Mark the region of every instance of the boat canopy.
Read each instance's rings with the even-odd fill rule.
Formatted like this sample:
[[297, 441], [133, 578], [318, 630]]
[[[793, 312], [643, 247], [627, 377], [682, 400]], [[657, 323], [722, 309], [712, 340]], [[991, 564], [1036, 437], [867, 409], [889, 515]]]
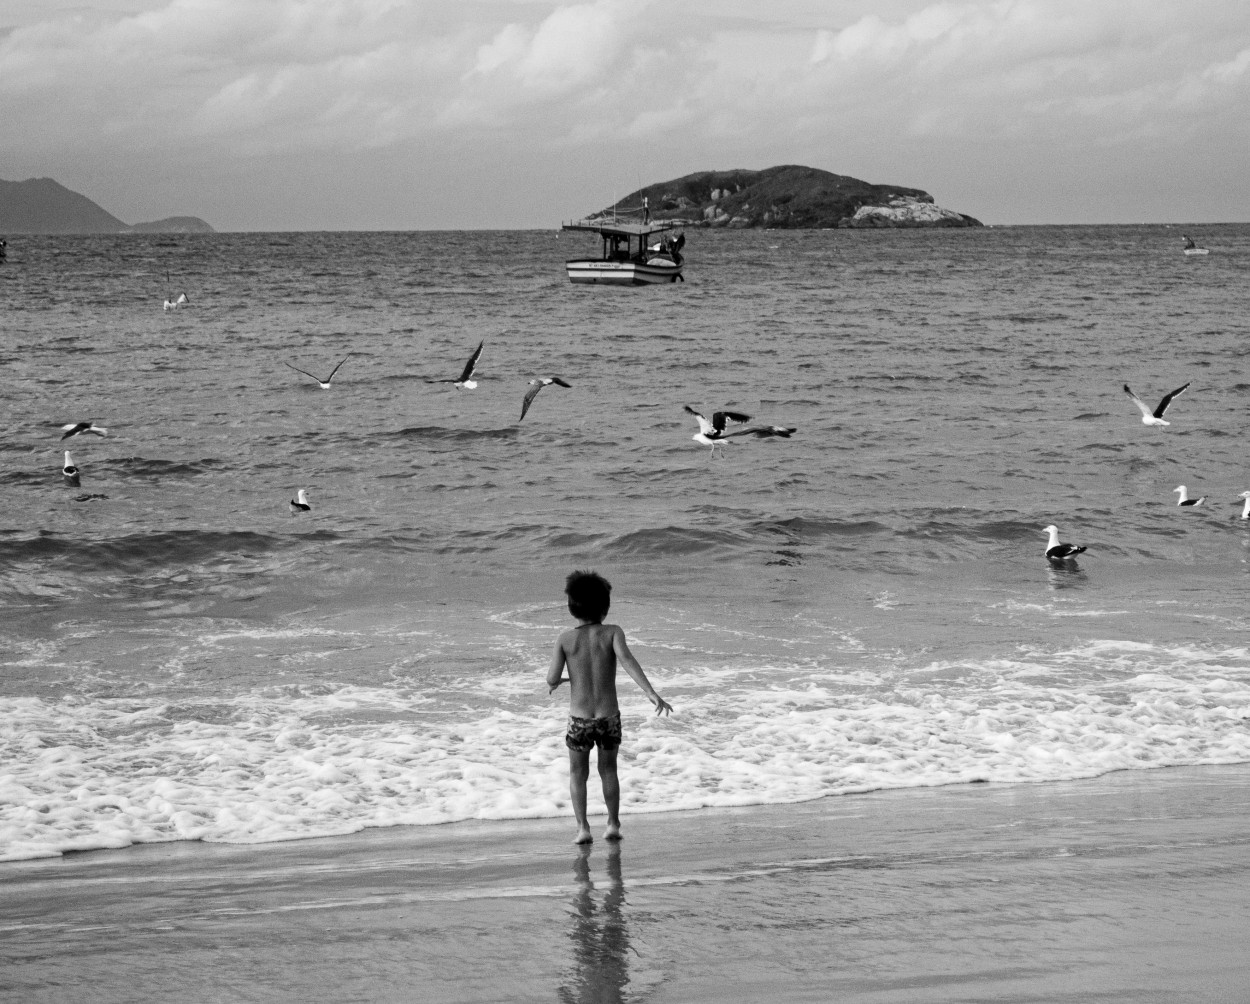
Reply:
[[562, 223], [562, 229], [595, 232], [607, 237], [611, 236], [628, 238], [633, 237], [644, 238], [651, 233], [672, 230], [679, 224], [668, 221], [661, 221], [643, 224], [619, 222], [607, 220], [584, 219]]

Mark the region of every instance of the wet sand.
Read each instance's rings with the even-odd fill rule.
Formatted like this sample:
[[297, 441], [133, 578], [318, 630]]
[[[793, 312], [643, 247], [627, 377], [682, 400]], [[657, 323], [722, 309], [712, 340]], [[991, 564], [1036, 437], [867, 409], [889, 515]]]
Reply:
[[142, 846], [0, 865], [0, 996], [22, 1001], [403, 1001], [890, 1002], [1226, 1002], [1250, 999], [1245, 958], [1250, 930], [1250, 766], [1125, 771], [1090, 780], [1033, 785], [967, 785], [837, 797], [796, 805], [626, 816], [623, 844], [574, 848], [572, 820], [507, 821], [374, 830], [348, 836], [252, 846], [183, 843]]

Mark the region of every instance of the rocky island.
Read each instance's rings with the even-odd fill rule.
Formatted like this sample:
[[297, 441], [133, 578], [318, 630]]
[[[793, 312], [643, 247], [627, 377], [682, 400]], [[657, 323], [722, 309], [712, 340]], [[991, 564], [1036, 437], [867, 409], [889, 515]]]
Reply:
[[937, 206], [932, 196], [922, 190], [889, 185], [879, 185], [809, 167], [789, 165], [757, 170], [705, 171], [644, 187], [594, 216], [639, 218], [645, 197], [652, 221], [667, 221], [688, 226], [743, 228], [788, 228], [793, 229], [978, 227], [984, 224], [970, 216]]
[[156, 221], [129, 225], [116, 218], [87, 197], [66, 188], [51, 178], [40, 178], [17, 182], [0, 180], [0, 233], [47, 234], [147, 233], [215, 233], [211, 226], [200, 218], [191, 216], [175, 216]]

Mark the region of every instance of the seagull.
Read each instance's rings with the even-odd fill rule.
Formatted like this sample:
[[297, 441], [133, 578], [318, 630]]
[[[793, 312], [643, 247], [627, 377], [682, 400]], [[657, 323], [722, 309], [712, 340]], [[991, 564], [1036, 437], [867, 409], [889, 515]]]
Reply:
[[1046, 558], [1053, 563], [1058, 563], [1074, 559], [1077, 555], [1086, 551], [1086, 546], [1077, 546], [1067, 543], [1060, 543], [1057, 526], [1050, 525], [1043, 529], [1050, 536], [1045, 552]]
[[484, 340], [482, 340], [466, 364], [459, 378], [455, 379], [448, 378], [436, 379], [426, 379], [430, 383], [449, 382], [458, 388], [473, 389], [477, 388], [477, 382], [471, 379], [473, 373], [483, 350]]
[[699, 424], [700, 432], [691, 438], [697, 442], [710, 446], [714, 455], [716, 443], [732, 437], [747, 435], [762, 437], [780, 436], [787, 439], [797, 430], [793, 427], [767, 426], [754, 426], [747, 429], [725, 432], [726, 422], [741, 423], [750, 422], [751, 416], [742, 413], [725, 411], [715, 412], [710, 423], [705, 416], [686, 405], [683, 410], [695, 417]]
[[309, 511], [312, 508], [307, 499], [306, 490], [301, 488], [297, 490], [297, 498], [290, 500], [289, 505], [293, 513]]
[[570, 389], [571, 385], [559, 377], [544, 377], [533, 379], [529, 381], [530, 388], [524, 396], [521, 415], [517, 422], [523, 420], [533, 401], [542, 389], [547, 386], [553, 384]]
[[176, 310], [181, 306], [190, 302], [185, 292], [178, 294], [176, 299], [165, 299], [163, 305], [163, 311]]
[[62, 473], [68, 484], [76, 487], [80, 486], [80, 471], [74, 464], [70, 453], [67, 449], [64, 453], [65, 459]]
[[88, 433], [103, 437], [107, 435], [107, 429], [102, 427], [96, 427], [92, 421], [74, 423], [61, 426], [63, 433], [62, 440], [81, 434]]
[[322, 389], [330, 389], [332, 380], [338, 371], [351, 355], [350, 351], [333, 369], [327, 378], [322, 379], [306, 371], [287, 362], [288, 367], [315, 380]]
[[1250, 491], [1240, 493], [1239, 498], [1245, 499], [1245, 504], [1240, 518], [1244, 520], [1250, 520]]
[[1185, 391], [1191, 383], [1187, 383], [1163, 397], [1158, 406], [1151, 412], [1150, 408], [1125, 383], [1124, 390], [1142, 412], [1142, 423], [1149, 426], [1167, 426], [1171, 424], [1164, 420], [1163, 416], [1173, 399]]
[[1196, 499], [1190, 499], [1187, 495], [1186, 486], [1180, 485], [1172, 491], [1179, 493], [1178, 506], [1187, 507], [1195, 507], [1201, 505], [1205, 500], [1205, 495]]

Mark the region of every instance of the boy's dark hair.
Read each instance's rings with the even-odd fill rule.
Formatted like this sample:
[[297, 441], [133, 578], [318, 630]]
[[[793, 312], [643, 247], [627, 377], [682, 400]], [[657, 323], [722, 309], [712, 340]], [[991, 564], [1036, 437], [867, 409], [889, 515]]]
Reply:
[[565, 591], [568, 598], [568, 608], [571, 615], [579, 620], [601, 623], [609, 610], [611, 585], [606, 579], [592, 571], [574, 571], [567, 577]]

